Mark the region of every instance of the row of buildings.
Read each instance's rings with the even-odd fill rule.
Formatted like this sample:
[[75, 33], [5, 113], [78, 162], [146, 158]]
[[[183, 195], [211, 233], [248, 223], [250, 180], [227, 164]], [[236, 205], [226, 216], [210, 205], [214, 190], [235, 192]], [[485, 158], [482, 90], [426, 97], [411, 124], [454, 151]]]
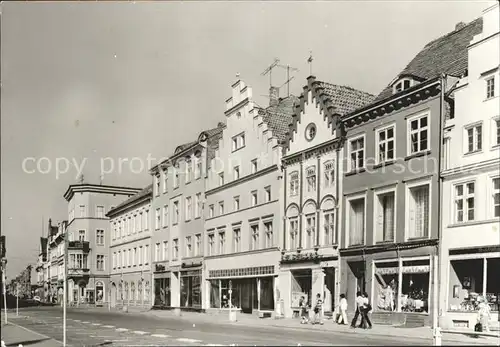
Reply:
[[85, 184], [71, 185], [64, 196], [68, 203], [68, 221], [49, 227], [49, 238], [42, 238], [42, 250], [37, 268], [46, 293], [61, 295], [64, 235], [68, 235], [69, 299], [76, 304], [104, 304], [220, 312], [236, 307], [243, 313], [292, 317], [298, 314], [298, 302], [302, 296], [312, 302], [318, 292], [323, 297], [325, 314], [335, 311], [340, 293], [345, 293], [352, 311], [357, 290], [369, 292], [376, 319], [427, 324], [438, 318], [443, 327], [474, 327], [478, 296], [486, 297], [497, 321], [500, 289], [497, 267], [500, 263], [500, 207], [499, 12], [497, 4], [469, 24], [458, 23], [455, 30], [427, 44], [377, 97], [361, 91], [309, 77], [299, 97], [279, 98], [277, 88], [270, 87], [270, 106], [261, 108], [253, 101], [252, 89], [239, 80], [233, 84], [230, 97], [226, 100], [225, 121], [175, 149], [165, 161], [151, 168], [151, 185], [141, 189]]

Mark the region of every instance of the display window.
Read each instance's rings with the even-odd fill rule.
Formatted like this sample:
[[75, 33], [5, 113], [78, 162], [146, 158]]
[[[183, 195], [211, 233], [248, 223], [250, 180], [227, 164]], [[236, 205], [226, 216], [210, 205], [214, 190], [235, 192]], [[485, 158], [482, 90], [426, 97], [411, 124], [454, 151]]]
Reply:
[[399, 263], [395, 261], [393, 262], [385, 262], [375, 263], [374, 276], [375, 274], [374, 283], [374, 288], [373, 299], [375, 304], [373, 307], [375, 311], [397, 311], [398, 295], [399, 267]]
[[164, 306], [169, 307], [170, 305], [170, 278], [160, 278], [154, 280], [154, 288], [155, 292], [154, 303], [155, 306]]
[[201, 307], [201, 277], [202, 279], [201, 271], [186, 271], [181, 273], [181, 281], [180, 285], [181, 295], [181, 307]]

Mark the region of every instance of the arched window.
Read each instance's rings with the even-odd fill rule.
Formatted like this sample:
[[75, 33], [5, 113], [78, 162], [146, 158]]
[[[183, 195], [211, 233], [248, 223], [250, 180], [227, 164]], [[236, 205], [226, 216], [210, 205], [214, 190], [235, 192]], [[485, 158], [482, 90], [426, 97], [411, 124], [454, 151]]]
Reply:
[[416, 84], [416, 82], [414, 79], [407, 77], [405, 78], [399, 79], [393, 86], [393, 93], [395, 94], [410, 88]]
[[101, 302], [105, 301], [105, 289], [104, 284], [102, 281], [98, 281], [97, 283], [96, 281], [96, 300], [97, 302]]
[[323, 236], [321, 237], [323, 245], [329, 245], [336, 244], [337, 238], [335, 227], [335, 202], [332, 198], [328, 198], [323, 201], [321, 206], [322, 214], [322, 228]]
[[285, 235], [286, 239], [286, 245], [289, 250], [294, 250], [299, 247], [298, 236], [298, 218], [299, 212], [296, 206], [292, 206], [288, 208], [287, 213], [288, 224], [287, 225], [287, 234]]
[[303, 209], [303, 213], [305, 217], [305, 232], [303, 240], [305, 249], [313, 248], [317, 243], [317, 239], [316, 234], [317, 230], [316, 225], [317, 224], [316, 219], [316, 209], [315, 205], [311, 202], [310, 202], [305, 205]]

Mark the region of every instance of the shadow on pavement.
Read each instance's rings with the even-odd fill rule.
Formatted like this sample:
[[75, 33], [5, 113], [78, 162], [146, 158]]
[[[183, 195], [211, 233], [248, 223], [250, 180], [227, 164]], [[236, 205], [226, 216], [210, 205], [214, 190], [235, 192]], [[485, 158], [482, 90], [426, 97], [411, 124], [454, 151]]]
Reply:
[[16, 347], [20, 345], [25, 346], [36, 344], [45, 341], [50, 340], [50, 338], [45, 338], [41, 339], [31, 340], [19, 342], [5, 345], [8, 347]]

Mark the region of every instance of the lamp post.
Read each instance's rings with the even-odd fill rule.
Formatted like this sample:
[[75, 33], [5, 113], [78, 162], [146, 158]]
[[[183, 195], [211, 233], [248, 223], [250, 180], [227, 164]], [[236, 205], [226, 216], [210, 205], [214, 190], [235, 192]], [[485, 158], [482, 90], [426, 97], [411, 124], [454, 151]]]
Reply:
[[232, 309], [232, 282], [233, 281], [229, 280], [229, 288], [228, 292], [229, 296], [229, 318], [230, 322], [232, 322], [236, 321], [236, 317], [235, 316], [236, 312], [233, 312]]
[[4, 313], [5, 319], [5, 324], [9, 323], [8, 322], [7, 313], [7, 306], [6, 293], [7, 295], [6, 288], [6, 274], [5, 276], [6, 270], [6, 265], [7, 261], [6, 258], [2, 258], [1, 263], [2, 269], [2, 273], [3, 293], [4, 305], [5, 315]]

